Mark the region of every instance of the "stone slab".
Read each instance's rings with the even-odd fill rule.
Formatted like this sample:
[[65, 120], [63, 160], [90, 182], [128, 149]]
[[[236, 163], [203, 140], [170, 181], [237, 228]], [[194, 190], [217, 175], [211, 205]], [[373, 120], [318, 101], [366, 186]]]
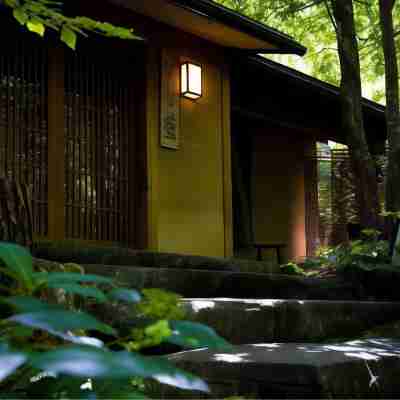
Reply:
[[89, 273], [96, 273], [116, 277], [120, 282], [136, 288], [161, 288], [178, 293], [185, 297], [221, 297], [238, 298], [281, 299], [340, 300], [358, 300], [359, 296], [352, 285], [333, 279], [322, 279], [272, 274], [247, 273], [227, 271], [191, 269], [163, 268], [153, 268], [137, 266], [100, 265], [90, 264], [83, 264], [84, 269]]
[[167, 386], [159, 387], [156, 396], [163, 398], [225, 398], [231, 396], [242, 396], [246, 398], [261, 398], [265, 399], [284, 398], [398, 398], [400, 394], [400, 380], [397, 375], [400, 368], [400, 342], [393, 339], [373, 339], [323, 345], [315, 344], [274, 343], [236, 346], [230, 351], [219, 351], [204, 349], [182, 352], [167, 357], [179, 366], [205, 379], [211, 388], [211, 393], [207, 395], [198, 392], [180, 391]]
[[[205, 324], [215, 329], [218, 334], [234, 344], [262, 343], [275, 341], [290, 342], [317, 342], [342, 339], [359, 338], [369, 331], [388, 324], [393, 323], [399, 319], [400, 311], [400, 303], [380, 302], [322, 301], [301, 300], [253, 299], [204, 298], [206, 299], [183, 299], [182, 303], [186, 311], [185, 319]], [[122, 304], [115, 305], [95, 303], [90, 310], [105, 322], [123, 329], [130, 329], [135, 323], [130, 306]]]
[[246, 260], [230, 258], [209, 257], [193, 255], [135, 250], [127, 248], [111, 246], [105, 247], [94, 246], [84, 247], [80, 244], [75, 245], [68, 242], [55, 245], [42, 243], [36, 244], [32, 251], [35, 257], [63, 263], [72, 262], [80, 264], [97, 264], [127, 266], [137, 266], [151, 268], [195, 269], [206, 270], [236, 271], [266, 273], [279, 272], [279, 267], [277, 263], [268, 261], [261, 262], [253, 260]]
[[371, 265], [373, 264], [361, 266], [353, 265], [343, 268], [338, 272], [341, 277], [355, 287], [358, 286], [363, 297], [367, 299], [385, 301], [400, 301], [400, 266], [395, 266], [383, 264], [379, 265]]
[[249, 299], [208, 298], [206, 299], [184, 299], [183, 303], [187, 312], [187, 319], [203, 323], [212, 327], [222, 336], [234, 344], [259, 343], [275, 341], [292, 342], [320, 342], [321, 340], [360, 337], [364, 332], [377, 326], [398, 320], [400, 315], [400, 302], [374, 302], [303, 300]]

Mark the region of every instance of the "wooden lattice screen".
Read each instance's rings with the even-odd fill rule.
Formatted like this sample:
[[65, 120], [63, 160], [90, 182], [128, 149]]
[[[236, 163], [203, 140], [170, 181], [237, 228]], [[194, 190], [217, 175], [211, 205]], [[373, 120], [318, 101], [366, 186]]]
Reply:
[[124, 242], [128, 241], [128, 224], [132, 222], [132, 216], [134, 199], [129, 197], [129, 189], [132, 184], [131, 162], [134, 133], [132, 129], [133, 104], [131, 80], [134, 72], [127, 61], [107, 50], [107, 56], [102, 48], [96, 53], [94, 45], [90, 51], [86, 49], [77, 53], [67, 52], [65, 63], [65, 117], [66, 215], [66, 237], [93, 240]]
[[332, 159], [331, 163], [332, 173], [331, 171], [332, 185], [332, 226], [330, 244], [335, 245], [343, 242], [348, 241], [347, 224], [351, 223], [355, 224], [359, 223], [359, 208], [356, 197], [356, 181], [354, 178], [350, 157], [348, 150], [344, 149], [332, 149], [331, 154]]
[[[317, 156], [317, 160], [320, 173], [318, 185], [319, 205], [319, 216], [320, 222], [318, 242], [322, 245], [336, 245], [340, 243], [345, 242], [349, 239], [348, 232], [348, 224], [359, 224], [359, 208], [356, 198], [356, 181], [352, 169], [349, 152], [347, 148], [337, 148], [327, 152], [320, 152]], [[384, 178], [386, 166], [386, 156], [382, 155], [377, 160], [377, 164], [379, 168], [378, 188], [382, 208], [384, 201]]]
[[33, 225], [34, 233], [46, 236], [48, 227], [47, 198], [47, 154], [48, 132], [47, 103], [47, 50], [42, 39], [30, 33], [20, 31], [14, 21], [10, 22], [4, 17], [0, 17], [0, 34], [2, 38], [0, 53], [0, 176], [31, 187], [33, 204], [32, 205], [34, 218]]

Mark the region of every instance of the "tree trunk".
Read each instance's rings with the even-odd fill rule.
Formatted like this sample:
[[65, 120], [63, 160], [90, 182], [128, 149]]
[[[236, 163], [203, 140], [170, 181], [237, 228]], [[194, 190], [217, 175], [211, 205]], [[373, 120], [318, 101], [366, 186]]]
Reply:
[[341, 85], [340, 89], [342, 112], [342, 127], [346, 136], [355, 177], [357, 182], [356, 196], [360, 211], [360, 222], [362, 227], [377, 228], [379, 224], [378, 211], [379, 205], [375, 163], [369, 151], [364, 128], [362, 109], [362, 99], [359, 55], [355, 29], [354, 18], [353, 2], [349, 0], [331, 0], [333, 8], [336, 27], [337, 40], [341, 71]]
[[[386, 183], [386, 194], [385, 205], [387, 211], [400, 211], [400, 190], [398, 186], [400, 179], [400, 115], [399, 92], [399, 80], [396, 50], [394, 34], [392, 10], [393, 10], [394, 0], [379, 0], [380, 14], [380, 22], [382, 34], [382, 43], [384, 52], [385, 70], [386, 94], [386, 111], [387, 133], [389, 145], [388, 163]], [[393, 228], [388, 231], [393, 234]]]

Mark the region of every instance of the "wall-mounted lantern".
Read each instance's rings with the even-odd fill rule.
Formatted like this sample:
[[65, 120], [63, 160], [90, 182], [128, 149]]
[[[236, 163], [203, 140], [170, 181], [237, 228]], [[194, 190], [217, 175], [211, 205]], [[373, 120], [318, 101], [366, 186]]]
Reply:
[[181, 65], [181, 95], [186, 98], [193, 100], [199, 99], [202, 95], [202, 69], [201, 65], [195, 64], [190, 62], [186, 62]]

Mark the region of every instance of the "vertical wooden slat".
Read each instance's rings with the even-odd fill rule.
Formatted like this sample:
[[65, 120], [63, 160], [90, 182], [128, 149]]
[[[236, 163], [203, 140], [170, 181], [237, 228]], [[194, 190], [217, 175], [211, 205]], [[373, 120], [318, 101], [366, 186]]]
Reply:
[[306, 255], [309, 257], [315, 256], [315, 253], [320, 244], [319, 241], [319, 233], [318, 229], [319, 225], [318, 187], [318, 164], [316, 154], [316, 142], [310, 142], [306, 153], [308, 156], [305, 160], [304, 176], [305, 180], [305, 216], [306, 244]]
[[[149, 220], [148, 202], [149, 198], [148, 189], [149, 178], [148, 173], [148, 137], [147, 126], [147, 114], [148, 101], [146, 101], [147, 95], [147, 89], [149, 82], [146, 75], [147, 63], [137, 63], [135, 66], [135, 75], [144, 78], [135, 83], [134, 102], [136, 105], [136, 113], [135, 128], [137, 129], [136, 142], [135, 182], [136, 192], [135, 215], [135, 234], [129, 243], [130, 245], [140, 249], [144, 249], [149, 247], [149, 235], [148, 231], [150, 219]], [[147, 54], [143, 54], [143, 60], [147, 58]], [[124, 194], [124, 201], [127, 201]]]
[[[85, 189], [85, 216], [86, 236], [89, 240], [91, 237], [91, 230], [92, 228], [90, 222], [90, 204], [89, 202], [90, 198], [89, 173], [90, 175], [89, 160], [90, 157], [89, 140], [90, 116], [89, 111], [90, 107], [89, 102], [89, 90], [88, 92], [89, 79], [86, 79], [84, 83], [83, 95], [85, 111], [85, 120], [86, 122], [84, 126], [85, 148], [85, 154], [84, 161], [85, 167], [84, 171], [85, 173], [84, 177]], [[88, 69], [89, 65], [86, 65], [87, 70]]]
[[65, 236], [65, 197], [64, 193], [65, 181], [65, 164], [64, 151], [65, 145], [64, 122], [64, 53], [62, 49], [58, 47], [49, 48], [48, 67], [48, 97], [52, 100], [48, 102], [48, 162], [51, 167], [48, 172], [48, 207], [49, 229], [49, 238], [53, 240], [62, 240]]
[[10, 64], [11, 63], [11, 59], [10, 55], [7, 59], [6, 73], [7, 87], [7, 117], [6, 121], [7, 131], [5, 147], [5, 170], [4, 172], [6, 177], [8, 177], [10, 169], [9, 166], [9, 158], [11, 153], [10, 148], [10, 137], [13, 124], [11, 111], [12, 107], [12, 92], [11, 90], [12, 72]]
[[[123, 223], [126, 227], [126, 232], [128, 244], [132, 246], [136, 243], [136, 222], [135, 220], [136, 216], [137, 196], [136, 173], [136, 157], [129, 157], [126, 160], [126, 167], [125, 177], [127, 178], [126, 183], [125, 201], [127, 206], [127, 216], [123, 219]], [[124, 116], [125, 120], [126, 131], [129, 133], [126, 139], [129, 152], [129, 154], [137, 154], [136, 143], [137, 135], [133, 134], [135, 125], [134, 124], [135, 122], [133, 118], [129, 118], [130, 115], [135, 116], [134, 109], [136, 105], [135, 98], [136, 94], [134, 88], [135, 81], [130, 77], [129, 83], [125, 89], [125, 97], [126, 111]]]
[[95, 69], [94, 64], [90, 64], [91, 98], [91, 105], [92, 109], [91, 114], [92, 121], [91, 142], [91, 152], [92, 160], [91, 158], [92, 196], [91, 206], [92, 208], [92, 215], [93, 233], [91, 239], [97, 239], [98, 231], [97, 204], [97, 196], [98, 180], [96, 167], [97, 163], [96, 142], [97, 120], [97, 114], [95, 110], [96, 105], [95, 96], [96, 79], [95, 78]]

